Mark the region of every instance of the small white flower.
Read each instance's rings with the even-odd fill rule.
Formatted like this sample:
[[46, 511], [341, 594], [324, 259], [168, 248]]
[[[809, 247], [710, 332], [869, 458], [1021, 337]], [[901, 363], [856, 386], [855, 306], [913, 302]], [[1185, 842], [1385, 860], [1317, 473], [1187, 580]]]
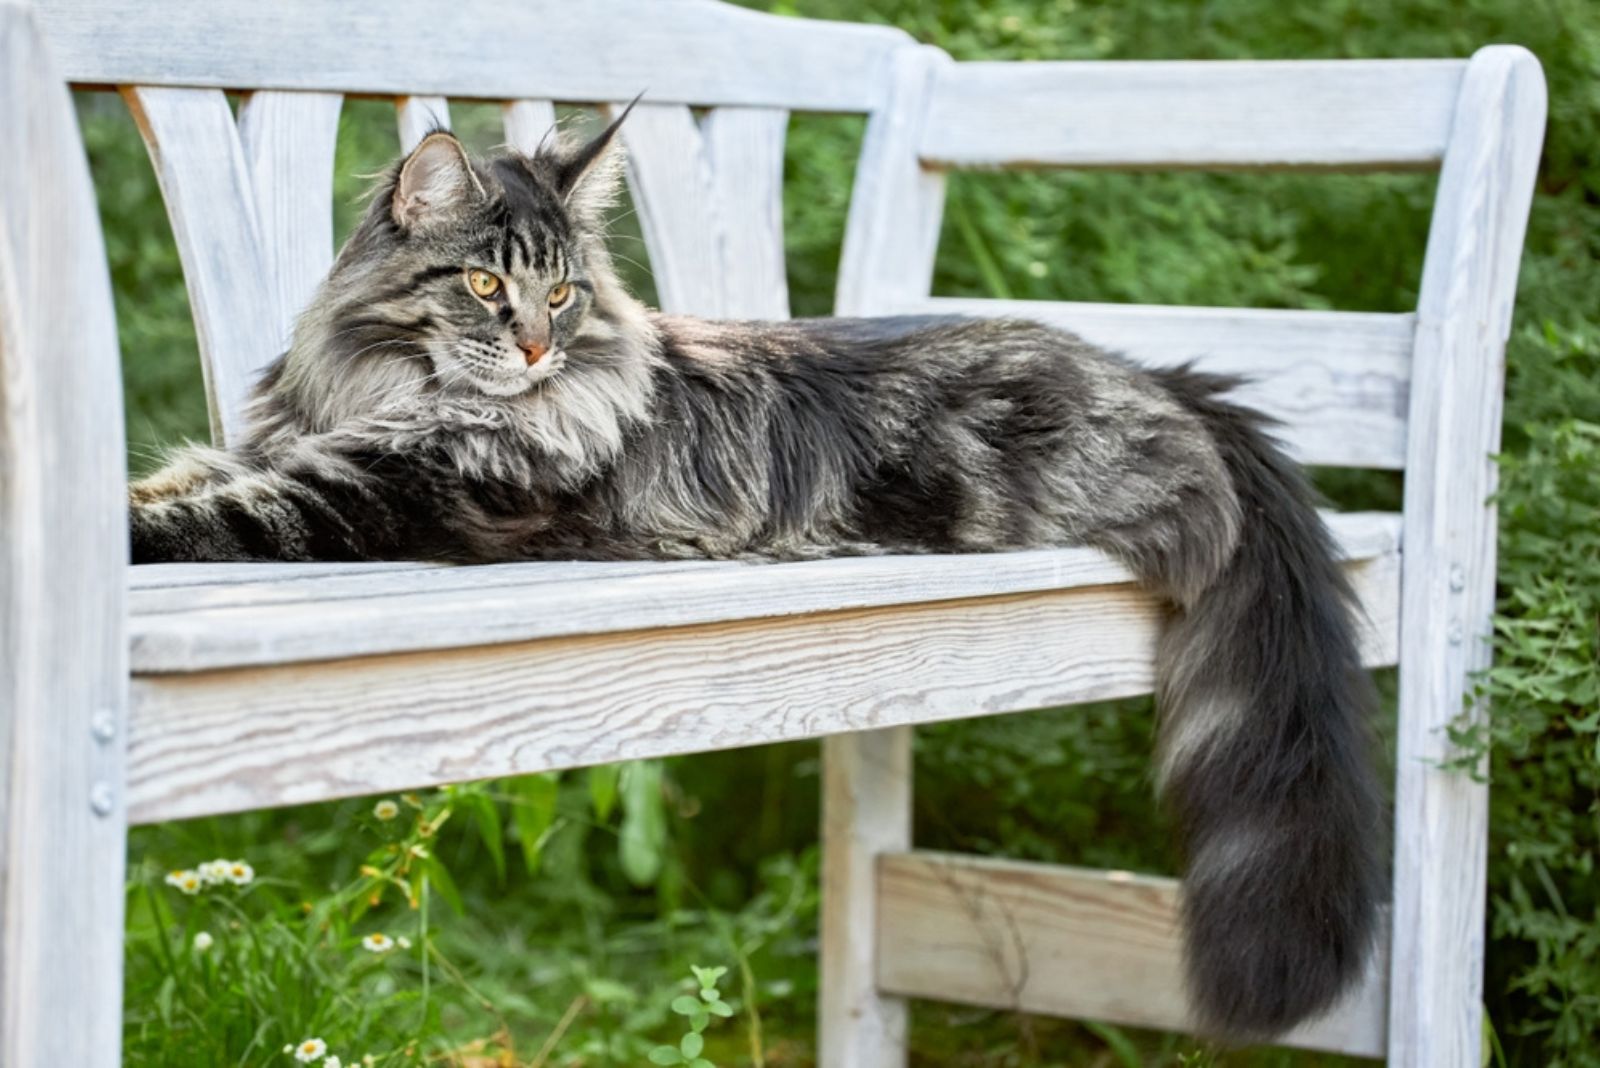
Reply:
[[208, 932], [203, 930], [194, 934], [193, 943], [193, 947], [196, 952], [207, 952], [214, 944], [213, 936]]
[[343, 1068], [341, 1059], [335, 1055], [331, 1055], [326, 1058], [323, 1063], [323, 1068]]
[[294, 1049], [294, 1055], [296, 1060], [302, 1063], [311, 1063], [323, 1058], [327, 1049], [326, 1044], [321, 1038], [309, 1038], [300, 1042]]
[[365, 936], [362, 940], [363, 947], [372, 953], [387, 953], [395, 947], [395, 941], [384, 934], [376, 932]]
[[399, 806], [395, 801], [388, 799], [377, 801], [372, 810], [374, 817], [381, 821], [391, 821], [399, 815]]
[[227, 881], [230, 861], [218, 858], [201, 864], [198, 868], [198, 873], [206, 886], [215, 886]]
[[251, 882], [254, 878], [255, 873], [251, 865], [241, 860], [227, 862], [225, 875], [226, 879], [235, 885], [243, 886]]
[[402, 950], [409, 950], [412, 946], [412, 944], [408, 937], [402, 935], [396, 939], [396, 943]]
[[175, 888], [187, 895], [194, 895], [199, 893], [203, 884], [202, 878], [196, 871], [184, 869], [169, 872], [165, 878], [166, 884]]
[[285, 1054], [290, 1054], [294, 1052], [295, 1047], [291, 1044], [286, 1044], [281, 1051]]

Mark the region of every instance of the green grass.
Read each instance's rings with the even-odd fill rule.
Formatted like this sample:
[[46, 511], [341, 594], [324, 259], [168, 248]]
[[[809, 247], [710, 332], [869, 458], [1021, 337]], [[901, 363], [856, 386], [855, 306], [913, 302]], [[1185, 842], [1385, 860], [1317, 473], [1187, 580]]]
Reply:
[[[130, 844], [127, 1064], [293, 1064], [281, 1047], [315, 1034], [348, 1064], [368, 1052], [384, 1064], [636, 1065], [686, 1032], [673, 1001], [698, 995], [690, 966], [727, 967], [720, 989], [734, 1016], [706, 1021], [703, 1056], [716, 1065], [812, 1065], [815, 985], [817, 749], [793, 745], [429, 793], [391, 822], [375, 818], [371, 799], [140, 829]], [[1509, 353], [1495, 669], [1481, 682], [1495, 703], [1492, 729], [1460, 739], [1469, 754], [1493, 741], [1487, 1008], [1503, 1064], [1587, 1068], [1600, 1065], [1600, 899], [1594, 874], [1600, 847], [1600, 267], [1600, 8], [1584, 0], [1347, 0], [1293, 5], [1262, 0], [1004, 1], [808, 0], [771, 6], [786, 13], [892, 22], [964, 59], [1464, 56], [1485, 42], [1520, 41], [1540, 55], [1551, 83], [1551, 125], [1529, 232]], [[935, 291], [950, 294], [1398, 311], [1414, 307], [1433, 186], [1432, 177], [1060, 173], [953, 177]], [[1148, 791], [1149, 703], [1123, 703], [928, 728], [918, 735], [916, 824], [919, 844], [1052, 861], [1170, 871], [1167, 838]], [[150, 168], [119, 100], [101, 95], [80, 104], [105, 223], [123, 343], [131, 463], [145, 470], [161, 445], [206, 433], [206, 416], [180, 269]], [[914, 1063], [920, 1066], [1201, 1064], [1310, 1066], [1338, 1059], [1283, 1052], [1203, 1054], [1188, 1039], [929, 1004], [914, 1010]], [[786, 222], [793, 307], [801, 315], [828, 311], [862, 121], [854, 118], [795, 116], [786, 162]], [[387, 104], [348, 104], [337, 158], [336, 209], [341, 233], [359, 210], [364, 181], [397, 147]], [[257, 879], [190, 897], [162, 883], [162, 873], [214, 857], [247, 858]], [[1399, 479], [1365, 472], [1322, 471], [1323, 488], [1345, 505], [1395, 507]], [[493, 140], [491, 109], [457, 108], [470, 139]], [[649, 295], [646, 255], [625, 223], [630, 279]], [[374, 930], [409, 939], [412, 948], [373, 955], [359, 941]], [[203, 928], [213, 945], [197, 953], [192, 937]]]

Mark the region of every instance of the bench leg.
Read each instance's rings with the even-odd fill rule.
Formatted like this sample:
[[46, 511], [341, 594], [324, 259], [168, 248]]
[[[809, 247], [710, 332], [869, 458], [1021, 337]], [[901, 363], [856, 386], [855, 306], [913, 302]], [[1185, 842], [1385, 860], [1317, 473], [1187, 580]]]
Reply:
[[877, 991], [877, 856], [911, 848], [911, 728], [904, 727], [826, 738], [823, 743], [823, 827], [822, 924], [818, 1064], [833, 1068], [899, 1068], [907, 1063], [907, 1006], [903, 999], [884, 996]]
[[114, 1068], [119, 1062], [126, 822], [122, 782], [128, 684], [124, 602], [127, 555], [125, 452], [115, 326], [98, 214], [66, 84], [54, 70], [27, 5], [0, 4], [0, 125], [10, 140], [0, 159], [0, 1064], [12, 1068]]
[[1546, 114], [1545, 87], [1537, 59], [1516, 46], [1490, 46], [1473, 56], [1463, 79], [1441, 174], [1419, 297], [1406, 466], [1395, 875], [1388, 1059], [1399, 1068], [1476, 1067], [1481, 1056], [1487, 813], [1487, 789], [1466, 774], [1440, 766], [1457, 755], [1447, 729], [1461, 717], [1476, 674], [1488, 666], [1495, 585], [1495, 468], [1490, 456], [1498, 449], [1506, 338]]

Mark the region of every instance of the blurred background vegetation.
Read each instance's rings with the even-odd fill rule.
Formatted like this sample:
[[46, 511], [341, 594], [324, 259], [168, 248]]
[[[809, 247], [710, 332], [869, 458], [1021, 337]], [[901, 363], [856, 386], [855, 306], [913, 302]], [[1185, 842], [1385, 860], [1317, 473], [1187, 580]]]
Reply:
[[[712, 1024], [706, 1054], [720, 1064], [812, 1064], [818, 757], [815, 745], [789, 745], [493, 785], [420, 798], [421, 812], [457, 814], [428, 840], [449, 892], [417, 911], [394, 899], [348, 917], [347, 937], [386, 908], [400, 910], [384, 923], [431, 940], [440, 955], [346, 976], [315, 955], [325, 924], [275, 947], [258, 935], [269, 917], [314, 914], [398, 846], [363, 801], [140, 829], [131, 843], [128, 1064], [271, 1063], [302, 1026], [388, 1049], [395, 1063], [634, 1065], [659, 1041], [677, 1041], [669, 1008], [691, 963], [730, 967], [723, 985], [738, 1019]], [[1496, 666], [1483, 683], [1495, 705], [1491, 732], [1461, 741], [1493, 749], [1487, 1009], [1497, 1064], [1600, 1066], [1600, 896], [1594, 870], [1600, 847], [1600, 304], [1600, 6], [1589, 0], [1133, 0], [801, 0], [760, 6], [786, 14], [892, 23], [962, 59], [1462, 57], [1487, 42], [1521, 42], [1543, 60], [1551, 88], [1550, 124], [1511, 335], [1502, 482]], [[953, 177], [935, 291], [1037, 298], [1397, 311], [1414, 308], [1434, 177], [1058, 173]], [[1146, 701], [939, 726], [919, 732], [916, 788], [918, 845], [1150, 871], [1173, 867], [1146, 778], [1152, 714]], [[131, 464], [149, 468], [161, 446], [206, 433], [195, 342], [171, 234], [148, 163], [120, 101], [103, 95], [80, 101], [110, 249], [124, 357]], [[912, 1039], [917, 1065], [1337, 1064], [1336, 1058], [1273, 1051], [1201, 1053], [1186, 1039], [945, 1006], [917, 1005]], [[795, 116], [788, 145], [786, 223], [794, 313], [827, 313], [862, 123], [856, 118]], [[340, 233], [359, 212], [364, 180], [397, 150], [390, 107], [359, 100], [346, 106], [336, 169]], [[249, 857], [259, 877], [236, 913], [160, 896], [160, 872], [214, 855]], [[189, 971], [175, 956], [201, 921], [248, 933], [256, 944], [234, 960], [249, 982]], [[1323, 489], [1341, 505], [1395, 506], [1400, 484], [1391, 476], [1322, 471]], [[457, 106], [456, 124], [480, 146], [497, 140], [492, 106]], [[617, 227], [637, 289], [650, 297], [646, 254], [626, 216]]]

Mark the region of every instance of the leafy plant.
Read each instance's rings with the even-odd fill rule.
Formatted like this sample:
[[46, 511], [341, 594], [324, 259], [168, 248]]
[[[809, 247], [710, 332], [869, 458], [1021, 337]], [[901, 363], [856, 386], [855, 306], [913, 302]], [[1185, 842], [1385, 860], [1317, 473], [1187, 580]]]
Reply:
[[685, 1018], [689, 1029], [682, 1036], [677, 1045], [661, 1045], [652, 1050], [649, 1056], [651, 1063], [662, 1065], [685, 1065], [689, 1068], [716, 1068], [713, 1062], [702, 1056], [705, 1046], [704, 1034], [713, 1017], [731, 1018], [733, 1010], [722, 998], [717, 986], [718, 981], [727, 972], [725, 967], [706, 968], [695, 966], [691, 970], [699, 988], [698, 997], [686, 994], [675, 998], [671, 1005], [672, 1012]]

